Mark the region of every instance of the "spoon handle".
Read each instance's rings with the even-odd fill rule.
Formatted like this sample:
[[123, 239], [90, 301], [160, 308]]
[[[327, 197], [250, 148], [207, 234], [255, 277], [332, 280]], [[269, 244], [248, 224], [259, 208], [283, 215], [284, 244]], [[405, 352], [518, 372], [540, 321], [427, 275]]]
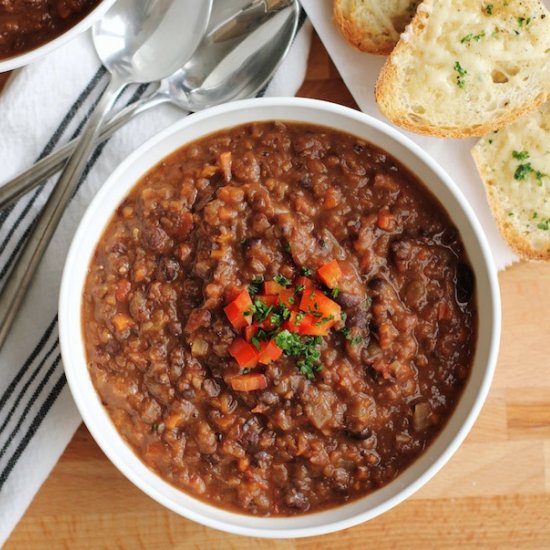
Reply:
[[[74, 151], [79, 139], [75, 138], [54, 152], [40, 160], [33, 165], [4, 184], [0, 188], [0, 210], [12, 204], [29, 191], [37, 186], [62, 169], [66, 161]], [[110, 137], [123, 126], [136, 116], [155, 106], [170, 100], [165, 96], [153, 93], [153, 95], [139, 100], [120, 111], [105, 124], [97, 142], [101, 143]]]
[[3, 345], [40, 261], [61, 219], [67, 205], [70, 201], [87, 163], [89, 155], [98, 136], [101, 125], [125, 84], [113, 78], [107, 87], [96, 108], [92, 113], [83, 131], [76, 149], [55, 186], [30, 235], [17, 258], [0, 295], [0, 348]]

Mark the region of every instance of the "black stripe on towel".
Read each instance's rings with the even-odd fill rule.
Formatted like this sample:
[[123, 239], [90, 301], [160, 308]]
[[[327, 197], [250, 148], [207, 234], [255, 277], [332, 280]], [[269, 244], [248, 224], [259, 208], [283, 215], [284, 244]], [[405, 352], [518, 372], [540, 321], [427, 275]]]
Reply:
[[14, 453], [11, 457], [6, 466], [0, 474], [0, 492], [8, 477], [16, 465], [18, 461], [49, 411], [66, 384], [66, 379], [63, 373], [46, 399], [16, 449]]

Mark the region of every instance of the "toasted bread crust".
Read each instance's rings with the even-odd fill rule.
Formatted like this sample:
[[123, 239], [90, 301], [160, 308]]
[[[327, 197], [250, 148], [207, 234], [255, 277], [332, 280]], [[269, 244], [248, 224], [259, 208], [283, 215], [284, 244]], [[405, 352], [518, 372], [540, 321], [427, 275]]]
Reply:
[[[545, 200], [550, 199], [548, 189], [536, 187], [537, 193], [535, 197], [535, 206], [530, 199], [528, 188], [522, 192], [520, 199], [514, 198], [506, 183], [512, 176], [515, 161], [510, 156], [510, 163], [507, 169], [503, 169], [502, 154], [497, 144], [500, 138], [509, 143], [513, 143], [514, 148], [520, 144], [532, 151], [533, 142], [529, 143], [525, 136], [534, 136], [527, 127], [529, 119], [518, 121], [514, 128], [504, 130], [496, 136], [492, 134], [482, 139], [472, 148], [471, 153], [483, 183], [490, 208], [499, 230], [508, 244], [521, 257], [529, 260], [550, 261], [550, 230], [542, 231], [536, 228], [532, 216], [525, 213], [535, 209], [540, 212], [539, 208], [545, 204]], [[511, 131], [518, 140], [510, 142]], [[497, 151], [491, 151], [491, 148], [497, 145]], [[517, 124], [526, 126], [518, 129]], [[534, 167], [539, 163], [534, 159]], [[539, 128], [542, 132], [544, 122]], [[544, 106], [545, 112], [549, 108]]]
[[501, 207], [492, 185], [486, 185], [486, 191], [489, 204], [498, 228], [508, 244], [518, 255], [524, 259], [533, 260], [546, 261], [550, 260], [550, 241], [546, 247], [542, 249], [533, 247], [531, 243], [521, 233], [514, 225], [506, 221], [506, 214]]
[[[426, 27], [429, 16], [426, 10], [419, 9], [407, 29], [407, 39], [401, 38], [384, 65], [380, 73], [375, 86], [375, 98], [381, 112], [393, 123], [408, 130], [421, 134], [438, 137], [461, 138], [482, 136], [488, 133], [499, 129], [513, 122], [519, 117], [535, 110], [550, 98], [550, 82], [546, 89], [542, 89], [533, 99], [520, 105], [503, 110], [491, 119], [476, 124], [448, 125], [436, 124], [418, 119], [418, 123], [410, 119], [411, 114], [406, 108], [406, 104], [398, 99], [403, 84], [399, 70], [400, 66], [413, 49], [411, 45], [422, 33]], [[424, 3], [434, 3], [429, 0]], [[542, 5], [543, 10], [547, 13]]]
[[381, 112], [393, 123], [407, 130], [420, 134], [443, 138], [457, 138], [480, 137], [489, 133], [505, 127], [524, 115], [534, 111], [550, 98], [550, 93], [540, 93], [531, 104], [523, 105], [519, 108], [506, 111], [499, 117], [485, 123], [473, 126], [454, 127], [448, 126], [433, 126], [426, 124], [412, 124], [409, 119], [404, 116], [402, 112], [397, 112], [389, 100], [397, 80], [396, 67], [387, 61], [384, 65], [375, 86], [375, 98]]
[[361, 51], [379, 55], [386, 55], [390, 53], [395, 45], [395, 41], [389, 38], [385, 41], [379, 31], [365, 28], [356, 21], [350, 18], [343, 8], [340, 0], [334, 0], [333, 5], [333, 17], [337, 28], [348, 43]]

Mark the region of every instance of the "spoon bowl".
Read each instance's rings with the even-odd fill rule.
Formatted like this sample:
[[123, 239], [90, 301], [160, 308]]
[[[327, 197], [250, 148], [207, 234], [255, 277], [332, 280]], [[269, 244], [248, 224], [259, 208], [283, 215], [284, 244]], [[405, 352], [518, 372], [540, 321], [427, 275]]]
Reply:
[[[136, 3], [135, 0], [118, 0], [114, 7], [93, 27], [92, 34], [95, 48], [104, 66], [121, 80], [140, 83], [156, 81], [174, 72], [193, 54], [206, 30], [213, 1], [179, 0], [147, 0]], [[182, 21], [186, 24], [182, 30]], [[182, 32], [187, 35], [182, 39]]]
[[216, 105], [256, 95], [268, 82], [288, 52], [298, 27], [300, 9], [298, 2], [292, 2], [289, 6], [277, 12], [268, 20], [246, 36], [237, 47], [227, 53], [198, 85], [194, 84], [203, 76], [197, 74], [197, 64], [194, 56], [181, 70], [164, 80], [161, 86], [165, 84], [170, 87], [174, 104], [178, 101], [178, 106], [194, 112]]

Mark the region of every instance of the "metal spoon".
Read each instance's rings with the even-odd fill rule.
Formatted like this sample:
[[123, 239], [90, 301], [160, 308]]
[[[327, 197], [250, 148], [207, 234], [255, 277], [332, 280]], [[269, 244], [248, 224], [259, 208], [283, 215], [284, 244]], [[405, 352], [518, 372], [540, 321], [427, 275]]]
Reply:
[[97, 139], [101, 125], [120, 93], [129, 82], [153, 82], [172, 73], [193, 53], [206, 29], [211, 10], [212, 0], [119, 0], [93, 28], [94, 45], [100, 58], [112, 77], [95, 110], [91, 115], [74, 152], [49, 198], [38, 220], [13, 267], [0, 296], [0, 346], [2, 346], [39, 263], [85, 168], [90, 153]]
[[[298, 0], [263, 0], [239, 1], [241, 8], [230, 16], [226, 13], [228, 9], [235, 9], [235, 3], [218, 0], [214, 2], [208, 30], [190, 60], [179, 70], [161, 81], [154, 92], [122, 110], [106, 123], [98, 141], [102, 142], [110, 137], [121, 127], [138, 115], [162, 103], [171, 103], [184, 111], [197, 111], [213, 105], [253, 96], [267, 83], [290, 48], [297, 29], [299, 14]], [[73, 140], [38, 162], [0, 187], [0, 210], [12, 204], [29, 191], [59, 171], [76, 146], [77, 140]]]

